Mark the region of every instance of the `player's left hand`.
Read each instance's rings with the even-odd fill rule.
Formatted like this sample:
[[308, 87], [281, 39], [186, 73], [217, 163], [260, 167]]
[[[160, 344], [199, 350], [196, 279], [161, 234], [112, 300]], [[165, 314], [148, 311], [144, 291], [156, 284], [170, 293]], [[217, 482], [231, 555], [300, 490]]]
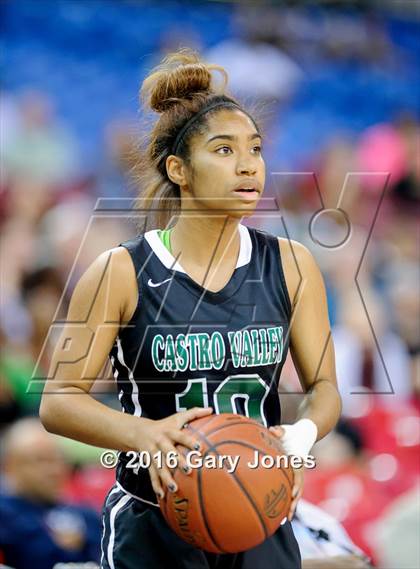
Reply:
[[[303, 493], [304, 477], [304, 473], [303, 468], [294, 468], [294, 484], [292, 490], [292, 500], [289, 512], [287, 517], [290, 522], [294, 515], [297, 505], [297, 504]], [[281, 426], [277, 426], [273, 427], [270, 427], [269, 431], [278, 437], [282, 440], [285, 434], [285, 429]]]
[[290, 510], [288, 516], [288, 520], [290, 521], [292, 520], [296, 510], [297, 504], [303, 493], [304, 481], [304, 471], [303, 466], [302, 468], [294, 469], [294, 485], [292, 491], [292, 500]]

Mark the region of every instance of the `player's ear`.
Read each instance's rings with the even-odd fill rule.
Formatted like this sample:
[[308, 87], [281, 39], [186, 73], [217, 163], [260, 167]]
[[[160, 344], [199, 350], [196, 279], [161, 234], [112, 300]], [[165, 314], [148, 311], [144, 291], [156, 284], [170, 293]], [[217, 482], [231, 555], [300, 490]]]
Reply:
[[180, 158], [174, 155], [169, 155], [166, 160], [166, 168], [167, 174], [170, 180], [174, 183], [181, 187], [187, 185], [187, 174], [185, 165], [184, 161]]

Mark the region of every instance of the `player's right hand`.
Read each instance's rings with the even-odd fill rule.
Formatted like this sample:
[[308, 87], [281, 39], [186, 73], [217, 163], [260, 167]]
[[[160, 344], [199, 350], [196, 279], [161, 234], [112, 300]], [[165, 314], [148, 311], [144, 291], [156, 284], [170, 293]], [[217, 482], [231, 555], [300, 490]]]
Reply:
[[[184, 428], [186, 424], [194, 420], [211, 414], [214, 410], [210, 407], [201, 408], [195, 407], [186, 411], [182, 411], [160, 420], [152, 420], [144, 418], [139, 423], [139, 433], [138, 440], [141, 441], [141, 448], [137, 449], [139, 451], [146, 451], [153, 458], [149, 468], [149, 472], [153, 489], [158, 496], [163, 498], [167, 487], [172, 492], [177, 491], [177, 486], [169, 468], [167, 467], [165, 458], [169, 452], [178, 454], [178, 465], [187, 475], [190, 471], [186, 462], [183, 456], [179, 454], [175, 446], [179, 444], [184, 446], [191, 450], [200, 450], [200, 443], [198, 439], [190, 435]], [[158, 462], [153, 457], [161, 452], [161, 468], [158, 467]]]

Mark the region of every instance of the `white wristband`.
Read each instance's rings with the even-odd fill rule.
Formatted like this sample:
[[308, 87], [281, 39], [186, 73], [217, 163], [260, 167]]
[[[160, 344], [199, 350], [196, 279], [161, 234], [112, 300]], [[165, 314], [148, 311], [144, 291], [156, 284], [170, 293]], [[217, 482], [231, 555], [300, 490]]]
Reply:
[[311, 419], [302, 419], [291, 425], [280, 425], [284, 430], [284, 434], [281, 439], [284, 449], [288, 455], [298, 456], [305, 459], [309, 454], [317, 438], [318, 432], [316, 424]]

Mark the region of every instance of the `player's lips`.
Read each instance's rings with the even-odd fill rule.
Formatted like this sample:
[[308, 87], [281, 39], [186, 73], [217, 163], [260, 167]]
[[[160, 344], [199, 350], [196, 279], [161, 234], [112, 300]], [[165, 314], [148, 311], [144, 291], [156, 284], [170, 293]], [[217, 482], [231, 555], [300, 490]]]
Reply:
[[257, 198], [261, 192], [261, 186], [254, 181], [249, 181], [247, 182], [243, 182], [236, 187], [233, 191], [236, 194], [247, 200], [253, 200]]

